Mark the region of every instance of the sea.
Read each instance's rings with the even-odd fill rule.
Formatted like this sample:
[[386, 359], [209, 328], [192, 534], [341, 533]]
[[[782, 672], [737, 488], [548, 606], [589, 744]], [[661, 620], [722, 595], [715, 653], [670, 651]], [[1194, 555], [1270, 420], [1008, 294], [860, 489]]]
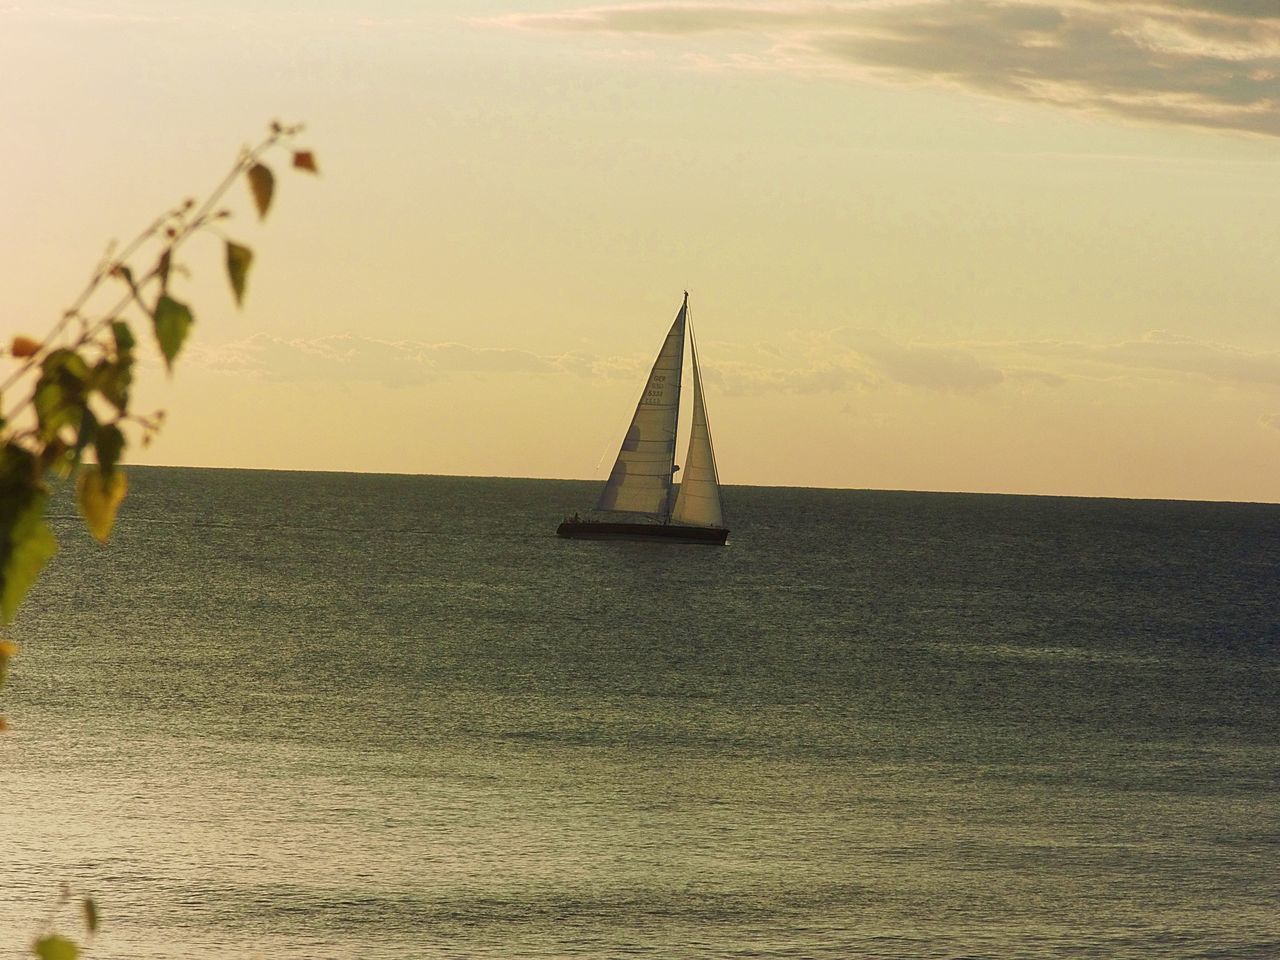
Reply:
[[[7, 634], [22, 647], [0, 704], [10, 729], [0, 737], [0, 958], [20, 958], [50, 928], [88, 944], [91, 960], [270, 958], [671, 958], [1280, 958], [1280, 506], [728, 486], [728, 546], [557, 540], [558, 520], [593, 504], [598, 485], [571, 481], [137, 468], [110, 547], [90, 541], [65, 493], [51, 509], [61, 548]], [[74, 905], [85, 894], [99, 905], [100, 930], [87, 939]]]

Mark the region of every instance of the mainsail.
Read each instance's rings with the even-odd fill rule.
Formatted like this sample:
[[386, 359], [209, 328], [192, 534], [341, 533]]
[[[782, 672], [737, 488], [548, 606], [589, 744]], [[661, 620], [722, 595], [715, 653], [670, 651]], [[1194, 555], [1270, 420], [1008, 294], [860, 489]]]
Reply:
[[694, 389], [694, 403], [688, 452], [681, 477], [681, 482], [672, 518], [676, 523], [715, 527], [722, 527], [724, 523], [720, 492], [712, 442], [705, 407], [695, 339], [691, 337], [692, 368]]
[[665, 520], [668, 509], [674, 462], [676, 430], [684, 347], [687, 306], [687, 293], [653, 367], [609, 478], [597, 504], [598, 510], [661, 515]]

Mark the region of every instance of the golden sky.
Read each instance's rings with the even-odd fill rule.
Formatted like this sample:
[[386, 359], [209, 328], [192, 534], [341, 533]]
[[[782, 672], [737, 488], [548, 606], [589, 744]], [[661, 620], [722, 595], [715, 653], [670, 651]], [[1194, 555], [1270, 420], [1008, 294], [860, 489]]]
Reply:
[[179, 290], [198, 315], [192, 344], [171, 381], [153, 367], [141, 400], [170, 412], [165, 432], [139, 463], [548, 477], [603, 477], [683, 290], [689, 289], [722, 480], [731, 483], [1278, 501], [1280, 492], [1280, 9], [1270, 0], [871, 0], [820, 3], [435, 0], [0, 2], [0, 257], [0, 333], [42, 333], [74, 298], [111, 238], [124, 239], [181, 197], [207, 189], [270, 118], [304, 121], [323, 176], [281, 176], [276, 209], [259, 227], [242, 193], [228, 235], [258, 251], [245, 310], [235, 312], [213, 242], [190, 246]]

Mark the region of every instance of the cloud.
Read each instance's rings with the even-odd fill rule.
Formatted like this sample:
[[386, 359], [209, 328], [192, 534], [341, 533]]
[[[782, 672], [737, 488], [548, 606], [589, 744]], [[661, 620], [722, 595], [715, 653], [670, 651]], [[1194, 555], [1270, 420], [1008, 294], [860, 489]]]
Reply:
[[1188, 10], [1211, 14], [1224, 14], [1241, 17], [1253, 17], [1263, 19], [1274, 19], [1280, 16], [1273, 0], [1149, 0], [1149, 5], [1179, 10]]
[[[639, 384], [647, 373], [653, 357], [603, 357], [580, 349], [548, 357], [516, 349], [476, 347], [454, 342], [387, 341], [351, 334], [334, 335], [310, 339], [286, 339], [257, 333], [247, 339], [215, 347], [194, 344], [184, 360], [212, 370], [282, 382], [375, 383], [396, 387], [413, 386], [459, 376], [568, 375], [587, 379], [621, 381]], [[788, 366], [782, 350], [767, 353], [758, 347], [747, 352], [768, 355], [770, 366], [728, 359], [702, 367], [705, 382], [729, 394], [746, 395], [769, 393], [811, 394], [841, 391], [872, 383], [861, 359], [851, 353], [833, 357], [825, 348]], [[723, 343], [726, 355], [738, 348]]]
[[1152, 331], [1138, 339], [1105, 344], [1050, 341], [1029, 342], [1019, 345], [1024, 352], [1043, 358], [1084, 362], [1134, 370], [1155, 370], [1208, 379], [1215, 382], [1280, 387], [1280, 353], [1272, 351], [1249, 351], [1234, 347], [1175, 335], [1162, 331]]
[[639, 358], [619, 358], [613, 357], [603, 358], [584, 351], [569, 351], [550, 360], [556, 368], [585, 378], [615, 380], [621, 379], [636, 380], [647, 372], [645, 361]]
[[984, 364], [970, 351], [951, 345], [899, 344], [879, 333], [864, 330], [846, 329], [837, 332], [836, 339], [868, 359], [877, 371], [892, 380], [907, 385], [942, 391], [970, 393], [998, 386], [1005, 380], [1004, 372]]
[[739, 361], [723, 361], [703, 366], [701, 371], [705, 382], [731, 396], [753, 396], [778, 393], [797, 395], [813, 395], [840, 392], [869, 385], [872, 380], [852, 356], [839, 357], [818, 357], [808, 362], [787, 367], [769, 366]]
[[[717, 344], [717, 360], [704, 363], [702, 375], [711, 391], [731, 396], [794, 395], [834, 395], [869, 391], [890, 383], [920, 390], [966, 395], [1005, 389], [1022, 392], [1060, 388], [1071, 382], [1150, 382], [1154, 377], [1266, 389], [1280, 388], [1280, 351], [1253, 351], [1155, 330], [1135, 339], [1104, 342], [1042, 340], [1012, 341], [901, 342], [879, 331], [844, 327], [826, 335], [792, 340], [781, 346]], [[184, 360], [216, 371], [278, 382], [375, 383], [393, 387], [408, 387], [450, 379], [522, 376], [565, 376], [639, 384], [648, 370], [651, 357], [602, 357], [580, 349], [549, 357], [517, 349], [472, 346], [454, 342], [384, 341], [352, 334], [289, 340], [258, 333], [248, 339], [215, 347], [196, 343]]]
[[1059, 374], [1044, 370], [1013, 367], [1002, 371], [1005, 380], [1012, 383], [1019, 382], [1054, 387], [1062, 386], [1067, 382], [1067, 378]]
[[185, 360], [218, 371], [286, 382], [340, 382], [375, 383], [399, 387], [423, 384], [452, 376], [475, 375], [546, 375], [566, 373], [584, 378], [633, 381], [643, 376], [649, 367], [643, 358], [600, 357], [581, 350], [550, 357], [512, 348], [478, 347], [455, 342], [388, 341], [352, 334], [340, 334], [310, 339], [286, 339], [257, 333], [247, 339], [218, 346], [193, 345]]
[[[752, 361], [733, 359], [734, 345], [721, 344], [722, 354], [731, 358], [703, 364], [703, 378], [708, 384], [730, 395], [758, 395], [776, 393], [799, 395], [837, 394], [854, 390], [868, 390], [889, 382], [915, 388], [956, 393], [971, 393], [999, 386], [1006, 381], [1005, 371], [982, 361], [964, 345], [901, 343], [877, 331], [846, 328], [828, 334], [794, 340], [785, 349], [759, 343], [745, 351], [759, 359]], [[1033, 370], [1019, 370], [1015, 375], [1021, 379], [1040, 383], [1061, 381], [1055, 375]]]
[[722, 361], [703, 375], [708, 382], [730, 394], [791, 393], [834, 393], [891, 383], [923, 390], [969, 395], [997, 389], [1031, 390], [1060, 388], [1070, 383], [1113, 381], [1149, 382], [1155, 377], [1185, 381], [1197, 380], [1245, 388], [1280, 388], [1280, 352], [1250, 350], [1156, 330], [1132, 339], [1104, 342], [1043, 340], [1009, 341], [901, 342], [879, 331], [844, 327], [804, 344], [798, 356], [793, 349], [790, 361], [769, 355], [767, 364]]
[[259, 333], [245, 340], [217, 347], [192, 348], [192, 361], [215, 370], [254, 375], [277, 381], [375, 382], [390, 386], [411, 386], [458, 374], [550, 373], [559, 369], [553, 360], [520, 350], [476, 347], [450, 342], [387, 341], [347, 334], [310, 339], [283, 339]]
[[1280, 5], [1273, 0], [867, 0], [846, 4], [786, 3], [736, 3], [657, 2], [586, 7], [561, 12], [507, 16], [495, 22], [531, 30], [697, 39], [708, 34], [736, 35], [755, 50], [749, 61], [786, 69], [825, 69], [892, 83], [945, 86], [1009, 100], [1028, 101], [1152, 122], [1280, 136]]

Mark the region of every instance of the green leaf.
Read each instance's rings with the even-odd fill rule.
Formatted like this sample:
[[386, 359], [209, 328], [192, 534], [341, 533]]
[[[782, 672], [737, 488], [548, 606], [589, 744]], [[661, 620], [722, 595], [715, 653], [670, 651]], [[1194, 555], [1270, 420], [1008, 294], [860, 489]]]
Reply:
[[52, 351], [46, 358], [42, 367], [47, 371], [56, 372], [60, 375], [71, 380], [82, 381], [88, 376], [88, 366], [83, 357], [71, 349], [64, 348]]
[[94, 445], [99, 468], [105, 473], [110, 473], [119, 461], [125, 445], [125, 439], [123, 433], [116, 424], [109, 424], [99, 428], [94, 441]]
[[124, 355], [131, 353], [136, 342], [128, 323], [116, 319], [112, 324], [112, 332], [116, 347], [117, 354]]
[[83, 408], [76, 443], [74, 449], [77, 461], [82, 454], [84, 450], [94, 439], [98, 430], [98, 420], [87, 405]]
[[92, 535], [101, 543], [107, 544], [120, 505], [127, 491], [127, 483], [124, 471], [118, 470], [104, 471], [95, 465], [81, 471], [77, 479], [77, 498], [81, 512]]
[[265, 219], [273, 197], [274, 187], [274, 176], [271, 170], [261, 163], [255, 163], [246, 171], [250, 187], [260, 218]]
[[43, 960], [77, 960], [79, 953], [79, 948], [75, 943], [57, 934], [52, 934], [40, 938], [35, 942], [34, 949], [36, 956]]
[[73, 448], [69, 447], [59, 436], [47, 441], [39, 456], [39, 468], [42, 473], [52, 470], [60, 477], [64, 478], [69, 475], [73, 467], [76, 456]]
[[32, 398], [40, 428], [40, 436], [46, 440], [52, 438], [61, 428], [71, 421], [71, 414], [61, 385], [55, 380], [46, 380], [42, 378], [37, 384]]
[[56, 542], [44, 518], [48, 498], [40, 481], [35, 455], [10, 441], [0, 451], [0, 624], [11, 622], [19, 606], [44, 566], [57, 550]]
[[172, 247], [167, 247], [162, 253], [157, 263], [155, 270], [156, 274], [159, 279], [162, 291], [167, 289], [172, 266]]
[[242, 306], [245, 290], [247, 275], [253, 260], [253, 252], [248, 248], [228, 240], [226, 244], [226, 261], [228, 274], [238, 306]]
[[121, 413], [127, 412], [130, 385], [132, 381], [132, 357], [128, 355], [117, 361], [102, 360], [95, 366], [92, 382], [93, 386]]
[[47, 379], [57, 379], [61, 382], [73, 382], [77, 380], [83, 380], [87, 374], [88, 368], [83, 358], [72, 350], [65, 348], [60, 348], [50, 352], [41, 364], [42, 376]]
[[117, 320], [112, 322], [112, 331], [115, 344], [115, 360], [104, 358], [95, 365], [91, 381], [92, 388], [97, 390], [121, 413], [127, 413], [130, 386], [132, 381], [133, 352], [135, 340], [128, 324]]
[[82, 910], [86, 927], [90, 934], [96, 933], [100, 923], [100, 918], [96, 903], [92, 898], [85, 897], [82, 902]]
[[39, 424], [41, 438], [47, 441], [55, 437], [62, 428], [69, 425], [78, 426], [85, 401], [85, 385], [90, 376], [90, 372], [83, 358], [71, 349], [60, 349], [52, 352], [45, 358], [32, 398]]
[[168, 369], [172, 371], [173, 363], [187, 336], [194, 319], [187, 306], [164, 294], [158, 299], [153, 316], [156, 336], [161, 350], [165, 358]]

